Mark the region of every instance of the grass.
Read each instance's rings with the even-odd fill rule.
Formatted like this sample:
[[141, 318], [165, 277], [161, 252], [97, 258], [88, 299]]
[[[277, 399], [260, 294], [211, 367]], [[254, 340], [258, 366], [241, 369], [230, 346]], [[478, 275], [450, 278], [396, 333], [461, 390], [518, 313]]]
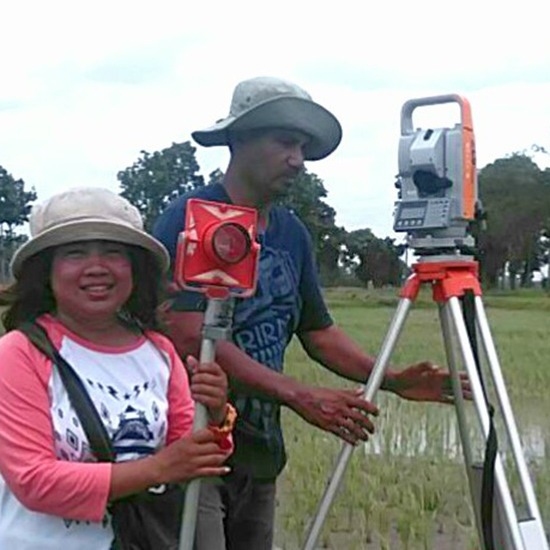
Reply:
[[[333, 504], [321, 535], [320, 544], [324, 548], [375, 549], [397, 548], [426, 550], [446, 548], [461, 549], [479, 548], [453, 407], [435, 404], [410, 403], [380, 391], [376, 398], [382, 414], [376, 420], [377, 432], [365, 448], [355, 449], [339, 493]], [[546, 390], [550, 385], [550, 297], [541, 293], [528, 292], [519, 294], [501, 293], [483, 298], [518, 427], [546, 526], [550, 527], [550, 468], [545, 446], [550, 444], [550, 429], [544, 420], [550, 405]], [[336, 438], [307, 424], [293, 413], [285, 409], [282, 414], [290, 461], [280, 480], [277, 516], [277, 544], [284, 549], [301, 548], [308, 523], [313, 516], [341, 446]], [[326, 293], [334, 320], [369, 353], [377, 354], [397, 304], [395, 291], [368, 292], [355, 289], [334, 289]], [[423, 293], [412, 310], [392, 357], [392, 364], [403, 366], [421, 359], [429, 359], [446, 364], [437, 311], [429, 294]], [[352, 385], [311, 362], [295, 341], [287, 354], [286, 373], [311, 384], [343, 387]], [[471, 405], [467, 409], [475, 459], [481, 460], [483, 449]], [[503, 425], [497, 420], [501, 449], [509, 456]], [[513, 483], [513, 491], [520, 508], [522, 503], [517, 485]], [[514, 470], [507, 466], [510, 480], [514, 478]]]

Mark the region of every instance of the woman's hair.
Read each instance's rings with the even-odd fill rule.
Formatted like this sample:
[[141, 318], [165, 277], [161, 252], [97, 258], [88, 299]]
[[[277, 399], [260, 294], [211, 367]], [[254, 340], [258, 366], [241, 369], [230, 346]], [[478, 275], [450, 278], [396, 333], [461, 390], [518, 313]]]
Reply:
[[[54, 248], [48, 248], [28, 258], [23, 264], [19, 278], [11, 285], [0, 291], [0, 307], [5, 307], [1, 317], [6, 332], [18, 328], [23, 322], [31, 322], [41, 315], [56, 311], [56, 304], [51, 285], [51, 274], [54, 252]], [[157, 310], [160, 303], [164, 279], [160, 266], [151, 253], [141, 247], [125, 245], [128, 250], [132, 268], [133, 288], [130, 296], [120, 312], [121, 318], [126, 324], [139, 326], [144, 329], [154, 329], [158, 327]]]
[[0, 305], [6, 308], [2, 314], [2, 321], [6, 332], [15, 329], [26, 321], [32, 321], [42, 314], [55, 310], [55, 302], [50, 283], [50, 276], [53, 257], [53, 249], [49, 248], [28, 258], [23, 264], [19, 278], [11, 285], [0, 292]]
[[159, 329], [159, 324], [157, 313], [158, 307], [162, 299], [165, 288], [165, 277], [159, 264], [153, 254], [143, 248], [136, 246], [128, 246], [132, 268], [133, 287], [131, 295], [123, 307], [123, 313], [130, 321], [138, 324], [143, 329]]

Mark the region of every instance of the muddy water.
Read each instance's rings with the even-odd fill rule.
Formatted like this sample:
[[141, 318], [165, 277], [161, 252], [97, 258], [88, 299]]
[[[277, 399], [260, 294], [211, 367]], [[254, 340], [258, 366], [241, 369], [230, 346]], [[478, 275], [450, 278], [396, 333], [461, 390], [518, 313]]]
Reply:
[[[462, 456], [461, 440], [455, 410], [452, 406], [401, 403], [388, 399], [379, 403], [382, 414], [375, 420], [377, 432], [365, 446], [366, 454], [373, 454], [410, 457], [425, 456], [461, 460]], [[540, 463], [550, 459], [550, 401], [522, 402], [513, 404], [514, 416], [527, 461]], [[478, 421], [473, 409], [473, 404], [469, 403], [465, 407], [470, 441], [475, 456], [483, 453], [483, 444]], [[498, 409], [495, 418], [499, 440], [499, 447], [505, 456], [510, 452], [505, 427]]]

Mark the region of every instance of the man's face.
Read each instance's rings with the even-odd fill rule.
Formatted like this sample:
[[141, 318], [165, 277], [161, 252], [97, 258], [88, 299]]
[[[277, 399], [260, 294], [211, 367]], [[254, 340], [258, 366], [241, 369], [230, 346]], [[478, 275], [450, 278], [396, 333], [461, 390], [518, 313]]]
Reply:
[[238, 148], [239, 162], [248, 184], [253, 186], [255, 190], [266, 199], [272, 200], [286, 193], [293, 178], [304, 168], [304, 148], [309, 140], [308, 136], [298, 131], [282, 129], [267, 129], [252, 133], [240, 143]]

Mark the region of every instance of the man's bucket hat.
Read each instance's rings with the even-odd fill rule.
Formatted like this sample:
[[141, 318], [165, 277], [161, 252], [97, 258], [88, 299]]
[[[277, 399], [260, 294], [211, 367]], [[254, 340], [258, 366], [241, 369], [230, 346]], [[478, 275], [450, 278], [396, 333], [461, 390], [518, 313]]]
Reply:
[[19, 278], [24, 263], [28, 258], [47, 248], [79, 241], [94, 240], [107, 240], [140, 247], [150, 252], [164, 272], [169, 267], [169, 254], [163, 245], [144, 231], [142, 218], [137, 208], [124, 198], [107, 189], [85, 187], [72, 189], [58, 194], [43, 202], [33, 206], [29, 221], [31, 238], [16, 251], [11, 262], [11, 269], [14, 277]]
[[257, 77], [240, 82], [234, 90], [229, 115], [212, 126], [203, 130], [193, 132], [192, 137], [199, 144], [205, 146], [229, 145], [230, 134], [248, 130], [268, 128], [280, 128], [296, 130], [302, 132], [311, 138], [304, 150], [305, 160], [319, 160], [329, 155], [339, 145], [342, 135], [342, 129], [336, 117], [326, 109], [313, 101], [310, 95], [296, 84], [278, 78], [268, 77]]

